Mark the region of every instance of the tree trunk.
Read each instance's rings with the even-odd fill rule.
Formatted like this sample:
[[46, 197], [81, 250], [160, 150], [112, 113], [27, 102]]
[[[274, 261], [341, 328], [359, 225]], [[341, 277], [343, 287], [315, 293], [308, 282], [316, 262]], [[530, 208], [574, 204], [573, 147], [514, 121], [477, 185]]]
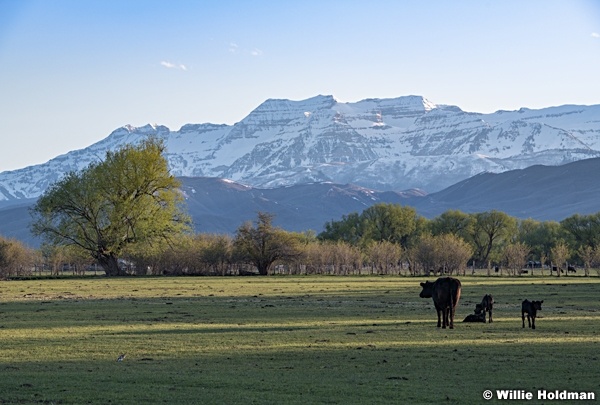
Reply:
[[105, 255], [101, 256], [98, 260], [100, 264], [104, 270], [107, 276], [118, 276], [123, 275], [118, 263], [118, 258], [112, 254], [108, 254], [110, 255]]
[[268, 260], [264, 260], [258, 259], [254, 263], [257, 268], [259, 275], [265, 276], [269, 274], [269, 270], [273, 261]]

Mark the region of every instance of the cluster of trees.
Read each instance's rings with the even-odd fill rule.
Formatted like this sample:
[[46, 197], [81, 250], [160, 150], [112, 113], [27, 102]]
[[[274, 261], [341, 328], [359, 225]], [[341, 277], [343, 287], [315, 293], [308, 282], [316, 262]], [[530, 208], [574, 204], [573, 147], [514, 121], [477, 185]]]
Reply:
[[0, 277], [10, 277], [16, 275], [27, 275], [39, 260], [37, 252], [24, 246], [20, 241], [14, 239], [10, 239], [0, 236]]
[[457, 269], [450, 264], [452, 260], [443, 257], [452, 253], [469, 254], [467, 260], [471, 266], [481, 268], [504, 267], [511, 275], [534, 263], [567, 269], [570, 262], [579, 263], [587, 274], [590, 268], [597, 265], [600, 260], [600, 213], [585, 215], [576, 214], [561, 221], [538, 221], [531, 219], [520, 220], [495, 210], [479, 213], [466, 213], [456, 210], [449, 210], [430, 220], [418, 216], [413, 208], [386, 204], [379, 204], [365, 210], [362, 214], [353, 213], [339, 220], [326, 223], [324, 232], [318, 236], [326, 240], [341, 240], [354, 245], [365, 246], [375, 240], [385, 240], [400, 244], [406, 253], [405, 259], [425, 268], [425, 272], [433, 271], [437, 268], [448, 266], [448, 270]]
[[299, 274], [398, 274], [465, 273], [468, 267], [489, 269], [499, 265], [510, 274], [518, 274], [531, 262], [566, 268], [571, 261], [580, 264], [586, 273], [600, 261], [600, 213], [592, 215], [575, 215], [560, 222], [550, 221], [520, 220], [498, 211], [471, 214], [450, 210], [431, 220], [418, 215], [412, 207], [389, 204], [377, 204], [359, 213], [353, 213], [326, 224], [321, 234], [288, 232], [273, 226], [273, 217], [267, 213], [258, 213], [256, 221], [242, 224], [234, 236], [191, 233], [190, 219], [184, 211], [178, 181], [169, 173], [162, 141], [151, 138], [138, 145], [128, 145], [114, 152], [108, 152], [105, 159], [78, 172], [72, 172], [49, 188], [32, 210], [34, 233], [45, 237], [45, 245], [35, 254], [16, 241], [0, 239], [0, 271], [4, 275], [22, 274], [38, 264], [48, 266], [55, 271], [66, 268], [78, 273], [98, 263], [109, 276], [128, 274], [270, 274], [276, 272]]

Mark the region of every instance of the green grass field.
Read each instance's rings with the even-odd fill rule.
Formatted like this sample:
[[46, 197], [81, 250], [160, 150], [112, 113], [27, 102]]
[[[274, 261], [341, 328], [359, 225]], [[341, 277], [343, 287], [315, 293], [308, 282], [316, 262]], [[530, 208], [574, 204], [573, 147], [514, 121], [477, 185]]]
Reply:
[[[537, 403], [538, 389], [593, 392], [600, 397], [600, 278], [568, 277], [559, 278], [541, 277], [460, 277], [463, 287], [454, 330], [437, 329], [432, 299], [419, 299], [421, 278], [399, 277], [301, 277], [88, 278], [0, 281], [0, 403], [19, 404], [353, 404], [484, 403], [483, 390], [511, 389], [535, 392], [533, 403]], [[460, 322], [488, 292], [496, 300], [493, 324], [469, 324]], [[520, 303], [524, 298], [545, 300], [535, 330], [521, 328]], [[115, 361], [121, 353], [127, 353], [124, 362]]]

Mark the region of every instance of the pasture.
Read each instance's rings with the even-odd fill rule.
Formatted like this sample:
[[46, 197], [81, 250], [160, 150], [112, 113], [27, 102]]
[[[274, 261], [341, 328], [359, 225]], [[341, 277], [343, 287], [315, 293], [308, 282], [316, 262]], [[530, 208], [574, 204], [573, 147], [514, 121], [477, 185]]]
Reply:
[[[593, 392], [600, 397], [600, 279], [579, 277], [459, 277], [463, 287], [453, 330], [438, 330], [432, 300], [419, 298], [421, 278], [404, 277], [278, 276], [272, 277], [103, 278], [41, 279], [0, 282], [0, 403], [23, 404], [319, 404], [482, 403], [483, 390], [511, 389], [535, 392], [539, 389]], [[495, 296], [493, 324], [461, 323], [487, 292]], [[545, 300], [534, 330], [521, 328], [521, 302], [524, 298]], [[127, 355], [122, 363], [115, 360], [122, 352]]]

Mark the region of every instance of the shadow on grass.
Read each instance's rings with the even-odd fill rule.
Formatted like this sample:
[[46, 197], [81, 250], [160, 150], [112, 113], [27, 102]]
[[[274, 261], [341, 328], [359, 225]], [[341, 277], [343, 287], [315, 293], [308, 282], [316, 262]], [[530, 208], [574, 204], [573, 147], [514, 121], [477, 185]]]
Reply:
[[356, 318], [367, 319], [388, 318], [393, 319], [400, 312], [413, 313], [421, 308], [429, 307], [430, 302], [420, 301], [417, 296], [414, 301], [400, 302], [396, 299], [377, 297], [356, 299], [352, 296], [333, 296], [328, 298], [316, 297], [275, 297], [263, 298], [241, 297], [182, 297], [131, 299], [126, 298], [106, 299], [60, 299], [40, 301], [36, 300], [0, 303], [0, 328], [8, 329], [101, 326], [106, 327], [128, 325], [174, 323], [210, 324], [219, 323], [279, 323], [284, 324], [291, 319], [294, 323], [309, 322], [332, 322]]
[[[153, 403], [255, 404], [272, 403], [299, 404], [481, 403], [484, 389], [563, 390], [600, 391], [599, 341], [596, 316], [600, 308], [597, 283], [555, 283], [469, 286], [466, 282], [457, 315], [456, 330], [436, 329], [436, 317], [431, 300], [418, 299], [418, 281], [413, 289], [398, 292], [378, 291], [366, 293], [313, 292], [291, 295], [249, 296], [169, 296], [165, 297], [93, 299], [67, 297], [41, 300], [34, 299], [0, 303], [0, 403], [126, 404]], [[482, 295], [491, 291], [498, 301], [494, 324], [465, 324], [459, 323]], [[520, 299], [540, 297], [546, 301], [535, 331], [521, 328]], [[123, 362], [115, 362], [120, 353], [128, 354]]]
[[[570, 390], [600, 392], [600, 362], [587, 343], [574, 343], [560, 349], [558, 345], [542, 345], [533, 349], [527, 342], [493, 347], [470, 347], [463, 344], [449, 344], [422, 346], [418, 344], [408, 348], [372, 347], [325, 348], [308, 346], [294, 349], [266, 347], [250, 351], [233, 351], [226, 348], [220, 353], [205, 353], [171, 356], [164, 354], [132, 353], [122, 363], [109, 358], [81, 361], [0, 363], [0, 403], [60, 403], [64, 404], [105, 403], [132, 404], [147, 403], [260, 404], [264, 403], [311, 404], [467, 403], [482, 403], [481, 394], [485, 389]], [[584, 368], [576, 366], [583, 361], [589, 366]]]

